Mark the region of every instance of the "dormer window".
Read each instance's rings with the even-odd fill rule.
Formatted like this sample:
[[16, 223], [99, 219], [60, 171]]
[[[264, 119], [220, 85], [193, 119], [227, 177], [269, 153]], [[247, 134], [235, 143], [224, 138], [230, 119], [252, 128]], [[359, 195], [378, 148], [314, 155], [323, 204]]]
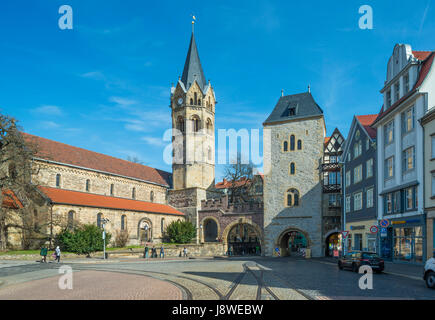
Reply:
[[284, 111], [282, 115], [282, 117], [284, 117], [295, 116], [297, 112], [297, 105], [293, 103], [287, 106], [287, 107]]

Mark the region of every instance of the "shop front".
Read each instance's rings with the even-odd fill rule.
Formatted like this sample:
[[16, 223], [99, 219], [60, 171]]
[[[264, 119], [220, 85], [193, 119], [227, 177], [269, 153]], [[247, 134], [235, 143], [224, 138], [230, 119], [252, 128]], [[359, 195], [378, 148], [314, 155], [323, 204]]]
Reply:
[[349, 232], [348, 239], [348, 250], [358, 250], [374, 252], [378, 252], [377, 245], [377, 233], [373, 233], [371, 229], [372, 226], [377, 226], [377, 220], [369, 220], [365, 221], [353, 222], [346, 224], [346, 228]]
[[392, 219], [388, 219], [390, 225], [385, 229], [381, 230], [380, 237], [381, 256], [385, 259], [391, 260], [395, 262], [406, 262], [422, 264], [424, 262], [425, 252], [425, 227], [425, 218], [422, 214], [421, 216], [401, 218]]

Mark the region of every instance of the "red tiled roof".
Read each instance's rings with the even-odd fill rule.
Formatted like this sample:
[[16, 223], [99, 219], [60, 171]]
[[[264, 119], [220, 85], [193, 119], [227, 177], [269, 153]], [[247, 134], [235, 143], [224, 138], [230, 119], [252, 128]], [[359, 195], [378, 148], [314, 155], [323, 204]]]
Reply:
[[378, 114], [371, 114], [369, 115], [362, 115], [356, 116], [356, 117], [361, 124], [365, 129], [370, 137], [371, 139], [375, 138], [377, 134], [377, 130], [375, 128], [371, 127], [371, 124], [375, 121], [378, 116]]
[[414, 56], [416, 58], [420, 60], [424, 60], [433, 52], [431, 51], [412, 51], [412, 53]]
[[185, 214], [168, 205], [143, 201], [121, 198], [107, 196], [88, 193], [55, 188], [47, 187], [40, 187], [41, 191], [55, 204], [61, 204], [81, 206], [90, 207], [114, 209], [132, 211], [155, 213], [167, 214], [184, 216]]
[[388, 108], [384, 113], [382, 107], [378, 116], [374, 122], [375, 123], [377, 122], [392, 111], [410, 96], [416, 92], [423, 82], [430, 70], [435, 56], [435, 51], [430, 52], [422, 51], [412, 51], [418, 53], [416, 57], [427, 57], [422, 63], [418, 78], [415, 84], [411, 90], [405, 95]]
[[171, 173], [140, 164], [120, 159], [99, 153], [65, 144], [26, 133], [22, 133], [26, 141], [35, 145], [37, 149], [37, 158], [43, 159], [100, 171], [114, 174], [138, 179], [147, 181], [166, 186], [170, 186]]
[[[243, 177], [237, 181], [236, 182], [234, 186], [233, 185], [231, 181], [227, 180], [224, 178], [222, 182], [217, 183], [215, 186], [216, 189], [224, 189], [236, 187], [244, 185], [248, 185], [252, 182], [251, 181], [249, 178], [247, 181], [246, 177]], [[264, 182], [264, 174], [262, 173], [258, 173], [253, 176], [260, 176], [260, 177]]]
[[4, 190], [3, 192], [2, 190], [3, 198], [2, 203], [2, 207], [14, 209], [22, 208], [24, 206], [23, 205], [20, 200], [19, 200], [15, 194], [15, 193], [10, 190]]
[[242, 178], [236, 181], [234, 185], [233, 184], [231, 181], [224, 179], [223, 180], [223, 181], [216, 184], [215, 187], [217, 189], [223, 189], [236, 187], [249, 184], [250, 182], [249, 178], [247, 181], [246, 177], [242, 177]]

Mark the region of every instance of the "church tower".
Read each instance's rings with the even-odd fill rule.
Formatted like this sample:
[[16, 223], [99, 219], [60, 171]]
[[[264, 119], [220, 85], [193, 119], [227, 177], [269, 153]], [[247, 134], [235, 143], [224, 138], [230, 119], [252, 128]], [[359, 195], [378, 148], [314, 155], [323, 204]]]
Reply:
[[210, 81], [206, 81], [200, 60], [193, 30], [182, 75], [178, 80], [176, 87], [172, 86], [171, 91], [170, 103], [173, 133], [173, 156], [172, 173], [173, 189], [169, 191], [169, 204], [186, 214], [187, 218], [198, 227], [197, 241], [199, 241], [199, 233], [200, 223], [198, 219], [198, 211], [201, 207], [201, 201], [213, 196], [215, 183], [215, 110], [216, 100], [213, 88]]
[[182, 75], [179, 79], [176, 86], [171, 88], [170, 106], [172, 111], [172, 127], [175, 133], [175, 138], [173, 142], [173, 190], [178, 190], [190, 188], [198, 188], [207, 189], [214, 187], [215, 173], [215, 107], [216, 101], [214, 91], [209, 80], [207, 84], [202, 68], [193, 31]]

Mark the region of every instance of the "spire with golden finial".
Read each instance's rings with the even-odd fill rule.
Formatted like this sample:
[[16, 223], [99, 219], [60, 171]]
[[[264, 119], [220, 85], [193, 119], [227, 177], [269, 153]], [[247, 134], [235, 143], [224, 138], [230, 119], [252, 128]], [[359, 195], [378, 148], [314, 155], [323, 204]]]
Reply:
[[194, 33], [194, 26], [196, 18], [195, 15], [191, 15], [192, 17], [192, 33]]

